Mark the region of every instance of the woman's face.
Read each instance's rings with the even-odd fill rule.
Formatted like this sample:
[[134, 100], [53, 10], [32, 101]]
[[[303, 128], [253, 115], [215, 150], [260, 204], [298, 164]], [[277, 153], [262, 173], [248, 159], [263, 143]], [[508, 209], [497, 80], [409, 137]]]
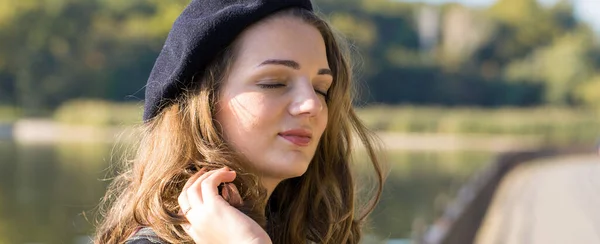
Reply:
[[317, 29], [293, 17], [279, 17], [258, 23], [241, 34], [238, 40], [238, 47], [236, 59], [221, 89], [216, 118], [223, 128], [225, 140], [250, 160], [267, 188], [273, 187], [282, 180], [302, 175], [306, 170], [315, 153], [320, 138], [326, 127], [328, 119], [328, 110], [325, 98], [333, 80], [327, 59], [324, 40]]

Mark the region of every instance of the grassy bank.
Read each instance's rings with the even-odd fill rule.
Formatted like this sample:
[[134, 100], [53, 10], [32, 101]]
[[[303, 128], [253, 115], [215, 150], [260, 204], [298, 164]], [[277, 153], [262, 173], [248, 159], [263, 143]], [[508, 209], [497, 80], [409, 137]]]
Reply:
[[101, 126], [115, 126], [130, 125], [140, 123], [142, 119], [143, 107], [143, 103], [117, 103], [99, 100], [73, 100], [75, 101], [66, 102], [54, 112], [53, 119], [58, 122], [65, 124]]
[[[383, 132], [418, 133], [496, 136], [532, 136], [551, 143], [563, 143], [592, 142], [600, 138], [600, 110], [550, 107], [526, 108], [510, 108], [492, 109], [470, 108], [417, 107], [403, 106], [377, 106], [358, 109], [358, 114], [369, 127], [376, 131]], [[140, 123], [143, 107], [141, 102], [133, 103], [114, 103], [105, 101], [85, 100], [78, 100], [66, 103], [54, 112], [53, 119], [64, 124], [102, 126], [119, 126]], [[18, 118], [18, 111], [0, 107], [0, 114], [4, 120]]]
[[473, 134], [494, 136], [499, 135], [511, 135], [538, 136], [547, 142], [564, 143], [589, 142], [600, 138], [600, 111], [582, 109], [550, 107], [528, 108], [508, 108], [496, 109], [462, 108], [416, 107], [401, 106], [391, 107], [380, 106], [358, 109], [359, 115], [369, 127], [377, 131], [385, 131], [415, 133]]
[[11, 122], [15, 121], [19, 118], [21, 113], [20, 109], [10, 106], [1, 106], [0, 104], [0, 123]]

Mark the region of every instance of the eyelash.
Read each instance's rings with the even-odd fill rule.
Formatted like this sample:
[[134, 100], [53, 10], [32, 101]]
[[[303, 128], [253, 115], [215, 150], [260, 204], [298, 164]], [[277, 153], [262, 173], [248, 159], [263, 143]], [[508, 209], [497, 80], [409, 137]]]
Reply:
[[283, 84], [258, 84], [259, 87], [267, 89], [272, 89], [276, 88], [285, 87], [285, 85]]
[[[283, 84], [258, 84], [259, 87], [266, 89], [272, 89], [284, 87], [286, 86]], [[321, 95], [323, 95], [326, 99], [328, 96], [329, 95], [325, 92], [320, 91], [315, 89], [315, 91]]]

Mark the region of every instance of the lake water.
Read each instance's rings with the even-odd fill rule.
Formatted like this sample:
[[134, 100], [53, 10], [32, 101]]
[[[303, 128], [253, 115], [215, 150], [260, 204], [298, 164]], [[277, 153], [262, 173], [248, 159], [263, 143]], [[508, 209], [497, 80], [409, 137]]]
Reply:
[[[19, 243], [86, 243], [93, 230], [94, 209], [109, 182], [101, 180], [107, 177], [106, 169], [109, 164], [114, 146], [110, 144], [61, 144], [25, 145], [7, 141], [0, 141], [0, 244]], [[440, 213], [459, 187], [475, 172], [491, 162], [494, 155], [487, 152], [423, 152], [389, 151], [386, 156], [391, 169], [380, 204], [371, 216], [371, 225], [366, 231], [378, 239], [407, 239], [424, 228]]]

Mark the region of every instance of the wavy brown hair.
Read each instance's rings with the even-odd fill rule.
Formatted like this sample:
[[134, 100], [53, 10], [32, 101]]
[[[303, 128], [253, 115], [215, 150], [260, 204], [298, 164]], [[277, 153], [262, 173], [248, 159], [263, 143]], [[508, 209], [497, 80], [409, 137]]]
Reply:
[[[304, 243], [308, 240], [319, 243], [358, 243], [361, 237], [361, 228], [367, 216], [374, 208], [381, 194], [384, 180], [384, 174], [376, 153], [376, 137], [361, 123], [352, 107], [353, 94], [351, 67], [348, 61], [348, 49], [325, 21], [310, 11], [293, 8], [275, 14], [268, 19], [284, 16], [293, 16], [318, 29], [324, 38], [328, 60], [334, 79], [327, 98], [329, 122], [321, 138], [314, 157], [307, 170], [302, 176], [285, 180], [276, 187], [268, 201], [259, 180], [243, 156], [233, 150], [224, 140], [215, 116], [220, 87], [234, 61], [238, 45], [236, 41], [221, 53], [195, 82], [195, 86], [162, 110], [155, 118], [141, 125], [141, 139], [134, 159], [124, 163], [123, 170], [112, 182], [100, 206], [101, 220], [97, 228], [94, 243], [122, 243], [140, 226], [149, 226], [164, 240], [173, 243], [193, 243], [192, 239], [181, 229], [180, 224], [187, 222], [179, 213], [177, 198], [188, 178], [200, 168], [212, 169], [227, 166], [239, 172], [234, 183], [238, 187], [245, 204], [239, 209], [265, 228], [274, 243]], [[362, 143], [374, 168], [376, 185], [371, 199], [367, 204], [358, 206], [355, 188], [350, 166], [351, 156], [357, 138]]]

